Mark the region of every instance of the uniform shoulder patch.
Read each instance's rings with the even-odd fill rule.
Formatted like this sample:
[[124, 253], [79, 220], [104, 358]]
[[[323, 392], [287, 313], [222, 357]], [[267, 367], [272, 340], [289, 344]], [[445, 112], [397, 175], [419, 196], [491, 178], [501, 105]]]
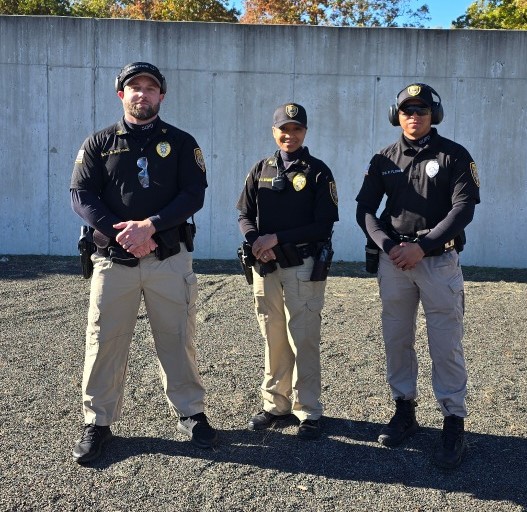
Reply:
[[477, 169], [475, 162], [471, 162], [470, 165], [471, 174], [475, 183], [478, 188], [480, 187], [480, 181]]
[[201, 168], [203, 172], [206, 172], [205, 162], [203, 154], [201, 149], [199, 147], [194, 149], [194, 154], [197, 165]]
[[335, 205], [338, 206], [338, 197], [336, 185], [335, 181], [331, 181], [330, 183], [329, 181], [329, 189], [331, 198]]
[[81, 164], [83, 163], [83, 159], [85, 151], [82, 149], [80, 150], [79, 150], [75, 160], [75, 164]]

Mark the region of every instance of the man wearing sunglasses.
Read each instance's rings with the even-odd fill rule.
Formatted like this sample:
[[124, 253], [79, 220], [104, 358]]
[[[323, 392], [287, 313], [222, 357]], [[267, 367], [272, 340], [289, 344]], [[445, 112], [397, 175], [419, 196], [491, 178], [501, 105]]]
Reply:
[[166, 79], [155, 65], [144, 62], [134, 62], [124, 67], [115, 79], [115, 88], [124, 110], [124, 117], [115, 124], [88, 137], [83, 143], [75, 161], [70, 187], [72, 208], [91, 228], [97, 250], [92, 256], [93, 266], [82, 391], [83, 395], [84, 430], [73, 450], [73, 458], [80, 463], [91, 462], [101, 455], [103, 446], [112, 436], [110, 425], [120, 418], [129, 349], [142, 296], [147, 311], [156, 349], [162, 382], [170, 409], [178, 416], [177, 430], [187, 435], [196, 446], [209, 449], [216, 443], [217, 435], [204, 414], [204, 389], [197, 369], [193, 341], [196, 319], [197, 280], [192, 268], [193, 226], [186, 221], [202, 208], [207, 184], [203, 155], [194, 137], [160, 119], [158, 113], [166, 92]]
[[[425, 313], [429, 350], [432, 360], [432, 387], [443, 416], [442, 434], [433, 455], [433, 462], [440, 467], [453, 468], [460, 464], [465, 453], [464, 420], [467, 414], [466, 404], [467, 378], [462, 344], [464, 303], [464, 283], [458, 255], [465, 242], [464, 228], [472, 221], [476, 205], [480, 202], [477, 169], [468, 151], [458, 143], [440, 136], [432, 124], [439, 124], [443, 117], [441, 99], [435, 90], [426, 84], [416, 83], [406, 86], [397, 96], [397, 103], [390, 108], [389, 121], [403, 130], [398, 141], [382, 150], [371, 159], [362, 187], [357, 197], [357, 221], [369, 240], [368, 247], [379, 248], [378, 278], [382, 307], [382, 324], [386, 356], [387, 378], [395, 404], [395, 414], [387, 425], [382, 428], [378, 440], [383, 445], [391, 447], [399, 444], [419, 428], [415, 412], [417, 393], [417, 360], [415, 348], [416, 319], [420, 301]], [[385, 195], [385, 208], [377, 218], [377, 211]]]

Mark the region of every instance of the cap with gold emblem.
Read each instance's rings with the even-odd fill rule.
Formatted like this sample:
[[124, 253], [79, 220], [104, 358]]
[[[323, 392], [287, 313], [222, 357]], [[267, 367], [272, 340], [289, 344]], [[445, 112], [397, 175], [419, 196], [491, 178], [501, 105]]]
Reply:
[[407, 101], [412, 99], [421, 101], [424, 104], [429, 107], [433, 106], [434, 102], [431, 88], [425, 84], [421, 84], [412, 84], [403, 89], [397, 96], [397, 106], [400, 107]]
[[275, 111], [273, 117], [273, 126], [279, 128], [288, 123], [295, 123], [307, 128], [307, 114], [304, 107], [295, 103], [289, 103], [279, 106]]

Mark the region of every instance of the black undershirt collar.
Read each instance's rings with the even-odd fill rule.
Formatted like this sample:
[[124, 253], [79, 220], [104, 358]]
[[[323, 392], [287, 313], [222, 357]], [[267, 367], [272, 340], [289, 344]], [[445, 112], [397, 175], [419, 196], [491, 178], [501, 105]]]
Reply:
[[304, 147], [302, 147], [297, 150], [293, 152], [289, 153], [282, 150], [280, 150], [280, 156], [286, 170], [296, 161], [300, 159], [300, 157], [303, 153]]
[[404, 139], [408, 145], [417, 151], [418, 151], [427, 146], [430, 142], [432, 138], [432, 131], [431, 131], [426, 135], [420, 139], [416, 140], [413, 140], [409, 139], [403, 134]]
[[156, 117], [153, 121], [144, 125], [133, 124], [126, 120], [124, 120], [125, 125], [128, 129], [133, 138], [137, 140], [142, 146], [146, 145], [150, 138], [154, 133], [159, 121], [159, 117]]

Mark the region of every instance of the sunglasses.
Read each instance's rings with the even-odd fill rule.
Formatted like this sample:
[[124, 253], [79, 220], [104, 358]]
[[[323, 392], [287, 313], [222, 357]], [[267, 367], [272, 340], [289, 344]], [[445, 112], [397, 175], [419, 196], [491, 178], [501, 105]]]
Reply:
[[415, 114], [418, 116], [425, 116], [431, 114], [431, 108], [429, 107], [420, 106], [416, 105], [407, 105], [409, 106], [401, 107], [398, 111], [405, 116], [409, 117]]
[[138, 178], [140, 183], [143, 188], [148, 188], [149, 186], [148, 162], [148, 161], [146, 157], [140, 157], [137, 161], [137, 166], [141, 169], [138, 174]]

